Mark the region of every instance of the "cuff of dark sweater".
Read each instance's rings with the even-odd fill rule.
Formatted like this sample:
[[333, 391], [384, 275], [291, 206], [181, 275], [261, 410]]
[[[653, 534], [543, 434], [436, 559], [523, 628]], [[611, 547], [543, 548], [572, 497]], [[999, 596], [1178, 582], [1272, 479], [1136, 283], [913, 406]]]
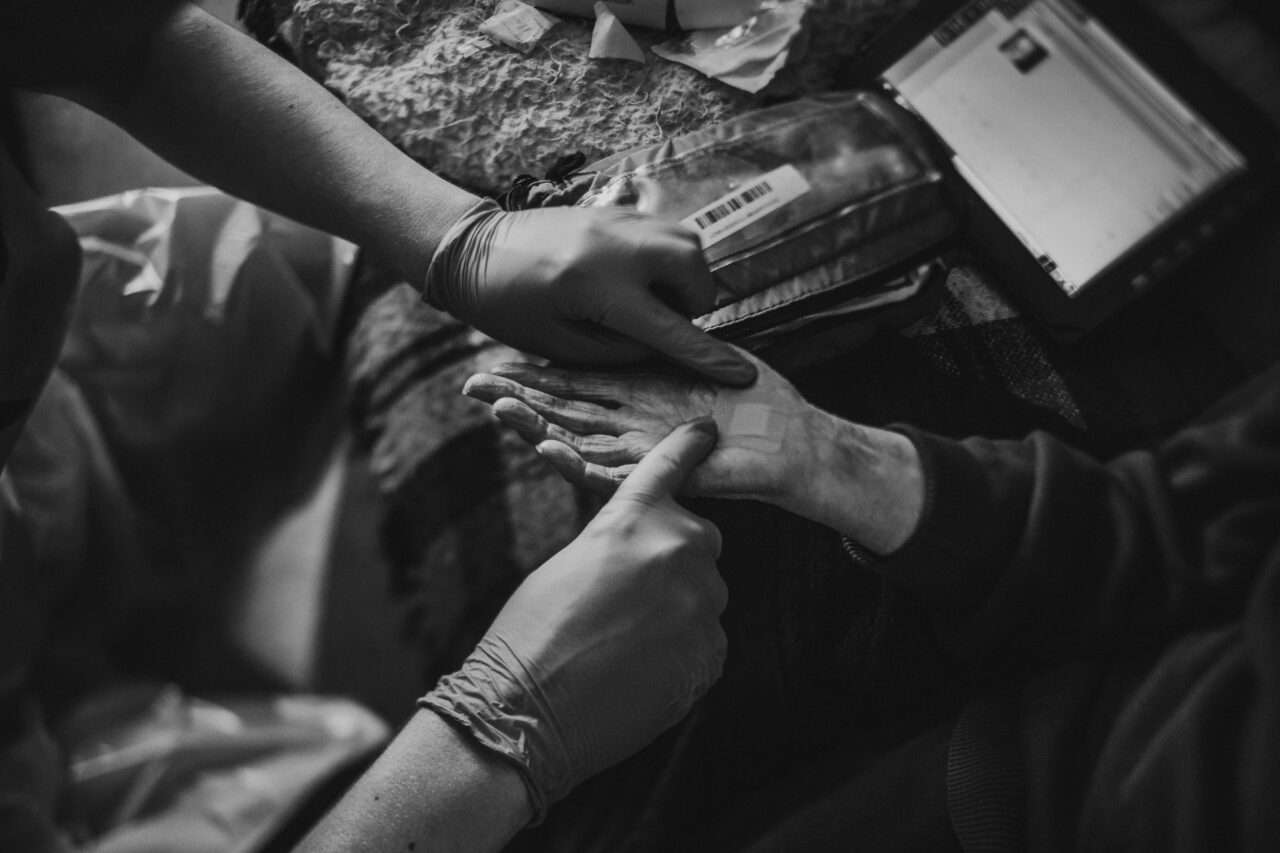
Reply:
[[918, 451], [924, 482], [924, 496], [921, 516], [913, 533], [903, 545], [888, 555], [876, 555], [847, 537], [844, 546], [854, 562], [931, 603], [947, 609], [969, 605], [977, 601], [998, 575], [998, 567], [991, 558], [991, 519], [994, 507], [983, 467], [962, 444], [903, 425], [895, 425], [888, 428], [907, 437]]

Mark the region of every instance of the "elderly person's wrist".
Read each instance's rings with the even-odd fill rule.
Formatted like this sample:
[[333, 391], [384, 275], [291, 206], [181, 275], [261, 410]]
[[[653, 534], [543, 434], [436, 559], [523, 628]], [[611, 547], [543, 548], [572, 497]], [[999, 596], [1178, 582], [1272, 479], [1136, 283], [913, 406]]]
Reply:
[[796, 449], [796, 462], [779, 506], [825, 525], [850, 538], [877, 554], [888, 554], [900, 548], [914, 532], [922, 512], [924, 496], [924, 478], [918, 454], [910, 440], [899, 433], [858, 425], [812, 407], [804, 416], [806, 435], [805, 446]]

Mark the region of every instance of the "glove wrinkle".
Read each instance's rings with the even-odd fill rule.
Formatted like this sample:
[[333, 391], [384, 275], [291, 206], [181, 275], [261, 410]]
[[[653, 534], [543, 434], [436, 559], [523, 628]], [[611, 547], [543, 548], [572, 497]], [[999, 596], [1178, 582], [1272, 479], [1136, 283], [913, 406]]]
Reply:
[[690, 322], [688, 314], [714, 302], [715, 284], [693, 236], [679, 226], [633, 212], [570, 207], [508, 212], [491, 199], [475, 205], [448, 230], [434, 252], [421, 288], [426, 302], [509, 346], [567, 364], [627, 364], [658, 354], [717, 380], [740, 386], [754, 378], [755, 368], [728, 345], [712, 339]]
[[726, 641], [718, 621], [728, 594], [713, 562], [720, 536], [713, 526], [679, 506], [672, 497], [714, 445], [715, 423], [705, 419], [686, 423], [661, 440], [578, 538], [523, 581], [458, 672], [442, 679], [419, 703], [470, 731], [478, 744], [515, 764], [527, 789], [535, 823], [578, 782], [632, 754], [681, 719], [721, 671]]
[[[460, 271], [469, 270], [471, 275], [469, 280], [480, 281], [481, 268], [478, 260], [469, 256], [484, 257], [483, 249], [471, 247], [470, 235], [477, 225], [493, 218], [491, 214], [502, 211], [492, 199], [484, 199], [469, 210], [445, 233], [433, 255], [423, 282], [422, 293], [424, 300], [438, 310], [448, 311], [462, 318], [451, 305], [463, 294], [457, 291], [469, 290], [460, 283], [469, 279]], [[476, 301], [473, 295], [468, 301]]]

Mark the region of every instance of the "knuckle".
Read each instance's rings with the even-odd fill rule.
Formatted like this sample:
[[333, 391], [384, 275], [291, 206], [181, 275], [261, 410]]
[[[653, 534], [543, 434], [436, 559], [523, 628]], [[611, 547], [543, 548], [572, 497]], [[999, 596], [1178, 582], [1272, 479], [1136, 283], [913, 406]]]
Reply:
[[700, 541], [703, 543], [707, 550], [713, 554], [713, 559], [717, 559], [722, 551], [723, 539], [722, 535], [716, 526], [710, 522], [703, 519], [697, 519], [699, 527], [698, 532]]
[[682, 620], [692, 625], [697, 624], [706, 608], [706, 602], [700, 590], [686, 584], [674, 588], [669, 597], [669, 605], [673, 607]]
[[567, 239], [553, 247], [549, 247], [540, 257], [538, 261], [538, 268], [544, 280], [557, 292], [564, 287], [566, 283], [571, 277], [571, 273], [580, 262], [581, 252], [576, 240]]
[[[696, 697], [703, 696], [722, 675], [726, 658], [727, 642], [721, 643], [713, 635], [694, 672], [694, 677], [690, 692]], [[723, 640], [723, 631], [719, 631], [719, 637]]]
[[637, 538], [638, 519], [634, 513], [630, 511], [627, 502], [616, 499], [605, 506], [585, 529], [582, 536], [597, 542], [606, 542]]
[[701, 272], [707, 271], [708, 267], [702, 251], [702, 247], [698, 235], [688, 231], [684, 238], [674, 250], [680, 256], [682, 261], [692, 269]]
[[650, 465], [654, 470], [655, 479], [665, 482], [673, 480], [682, 476], [683, 468], [680, 461], [668, 455], [658, 455]]
[[665, 584], [669, 590], [669, 601], [677, 616], [692, 626], [700, 626], [710, 621], [718, 624], [718, 617], [722, 609], [722, 602], [727, 596], [727, 590], [722, 592], [712, 580], [701, 576], [698, 571], [686, 571], [681, 574], [676, 582]]
[[667, 535], [652, 537], [650, 548], [653, 557], [679, 577], [683, 577], [685, 568], [691, 557], [696, 553], [688, 537], [677, 535], [672, 535], [669, 531]]
[[712, 623], [710, 642], [710, 650], [718, 672], [722, 668], [728, 652], [728, 639], [726, 633], [718, 620]]
[[712, 606], [717, 616], [724, 613], [729, 600], [729, 591], [726, 583], [718, 572], [714, 572], [711, 586], [711, 591], [713, 602]]

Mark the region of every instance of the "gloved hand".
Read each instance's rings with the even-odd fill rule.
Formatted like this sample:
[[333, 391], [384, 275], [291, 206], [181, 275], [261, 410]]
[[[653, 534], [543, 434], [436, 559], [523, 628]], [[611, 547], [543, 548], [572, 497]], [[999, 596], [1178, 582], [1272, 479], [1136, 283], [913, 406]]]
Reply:
[[578, 782], [628, 756], [683, 718], [721, 673], [727, 641], [717, 618], [726, 605], [727, 590], [714, 565], [722, 544], [716, 527], [678, 506], [672, 496], [716, 443], [715, 422], [704, 419], [680, 426], [655, 446], [580, 536], [523, 581], [459, 672], [443, 678], [419, 703], [469, 729], [478, 742], [515, 762], [527, 786], [536, 821]]
[[436, 250], [426, 276], [424, 298], [432, 304], [508, 345], [564, 363], [618, 364], [637, 361], [656, 353], [727, 385], [742, 386], [754, 381], [756, 369], [729, 346], [693, 326], [688, 320], [713, 308], [714, 284], [695, 235], [683, 227], [632, 211], [609, 209], [552, 208], [504, 213], [491, 201], [473, 209], [449, 230]]

